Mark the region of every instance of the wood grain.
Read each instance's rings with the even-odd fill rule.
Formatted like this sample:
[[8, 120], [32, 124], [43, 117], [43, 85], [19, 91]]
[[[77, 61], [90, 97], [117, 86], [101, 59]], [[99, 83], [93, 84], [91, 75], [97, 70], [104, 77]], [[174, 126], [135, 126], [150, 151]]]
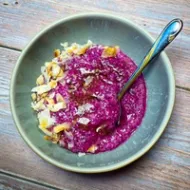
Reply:
[[111, 190], [140, 189], [190, 189], [190, 134], [189, 130], [190, 116], [190, 108], [188, 102], [190, 102], [190, 92], [182, 89], [177, 88], [176, 97], [176, 105], [171, 119], [166, 130], [157, 144], [147, 154], [137, 161], [129, 166], [117, 171], [104, 174], [88, 175], [72, 173], [62, 170], [51, 165], [44, 161], [39, 157], [27, 146], [18, 133], [12, 119], [9, 106], [9, 101], [8, 97], [9, 91], [9, 83], [12, 69], [20, 53], [20, 52], [15, 51], [4, 48], [0, 48], [0, 67], [2, 72], [0, 80], [0, 172], [11, 172], [20, 175], [29, 180], [31, 179], [38, 183], [45, 183], [55, 187], [55, 188], [77, 190], [81, 189], [86, 190], [103, 190], [107, 189]]
[[[0, 35], [0, 46], [10, 47], [14, 49], [23, 49], [33, 36], [37, 34], [39, 31], [53, 22], [64, 17], [76, 13], [87, 12], [104, 12], [128, 18], [138, 25], [142, 27], [152, 34], [155, 38], [159, 34], [167, 22], [176, 17], [180, 17], [184, 22], [184, 29], [180, 35], [166, 51], [175, 69], [176, 79], [177, 85], [186, 88], [190, 89], [190, 68], [189, 64], [190, 40], [190, 5], [188, 0], [165, 0], [160, 3], [159, 1], [147, 0], [142, 1], [136, 0], [127, 0], [129, 1], [121, 0], [96, 0], [92, 1], [88, 0], [80, 0], [80, 5], [77, 4], [78, 0], [48, 0], [44, 1], [38, 0], [19, 0], [17, 5], [14, 0], [0, 0], [0, 26], [1, 30]], [[3, 5], [4, 2], [8, 2], [7, 5]]]

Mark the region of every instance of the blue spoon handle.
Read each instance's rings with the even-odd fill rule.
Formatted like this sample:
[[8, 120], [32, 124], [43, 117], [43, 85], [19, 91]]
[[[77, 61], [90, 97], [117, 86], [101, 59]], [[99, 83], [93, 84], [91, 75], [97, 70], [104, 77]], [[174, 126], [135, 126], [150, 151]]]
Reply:
[[118, 95], [118, 100], [121, 100], [123, 96], [125, 93], [134, 82], [136, 79], [142, 72], [147, 65], [157, 56], [165, 49], [165, 47], [169, 45], [176, 37], [182, 29], [183, 25], [183, 24], [182, 20], [178, 19], [174, 19], [166, 25], [166, 26], [153, 45], [144, 58], [136, 70], [125, 84], [121, 90]]

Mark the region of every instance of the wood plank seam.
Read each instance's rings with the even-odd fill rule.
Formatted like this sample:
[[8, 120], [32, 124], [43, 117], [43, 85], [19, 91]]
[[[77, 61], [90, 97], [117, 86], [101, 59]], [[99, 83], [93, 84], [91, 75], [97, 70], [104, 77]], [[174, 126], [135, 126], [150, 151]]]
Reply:
[[18, 48], [10, 47], [5, 45], [1, 45], [0, 43], [0, 48], [3, 48], [12, 50], [20, 52], [22, 52], [22, 50]]
[[176, 88], [181, 89], [186, 91], [190, 91], [190, 88], [186, 87], [181, 87], [183, 86], [176, 85]]
[[9, 172], [2, 170], [0, 170], [0, 174], [6, 175], [6, 176], [21, 180], [23, 180], [23, 181], [35, 184], [39, 186], [41, 186], [55, 190], [63, 190], [65, 189], [61, 189], [57, 187], [50, 185], [50, 184], [39, 181], [33, 180], [35, 179], [30, 179], [20, 175], [13, 173], [9, 171]]

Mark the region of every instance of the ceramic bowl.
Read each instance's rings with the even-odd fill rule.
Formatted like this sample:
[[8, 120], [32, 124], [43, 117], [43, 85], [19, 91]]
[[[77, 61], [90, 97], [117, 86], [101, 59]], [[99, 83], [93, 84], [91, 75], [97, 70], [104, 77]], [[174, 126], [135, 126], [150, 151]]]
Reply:
[[38, 129], [38, 122], [35, 114], [31, 108], [31, 90], [35, 83], [37, 76], [39, 76], [41, 66], [47, 61], [52, 59], [52, 53], [55, 49], [60, 47], [60, 43], [64, 42], [84, 44], [89, 39], [95, 43], [107, 45], [119, 45], [122, 50], [135, 61], [136, 65], [140, 62], [153, 43], [154, 39], [143, 29], [135, 25], [132, 21], [112, 15], [96, 13], [81, 14], [68, 17], [56, 22], [39, 33], [27, 46], [22, 52], [20, 57], [17, 62], [12, 75], [10, 94], [10, 98], [12, 113], [17, 127], [21, 135], [28, 145], [41, 157], [50, 163], [64, 169], [76, 172], [87, 173], [93, 173], [111, 171], [125, 166], [138, 159], [150, 149], [160, 137], [166, 126], [171, 115], [174, 103], [175, 93], [175, 87], [174, 76], [170, 62], [164, 51], [155, 62], [149, 66], [144, 72], [147, 88], [147, 107], [144, 119], [139, 127], [127, 141], [114, 150], [94, 155], [88, 155], [81, 157], [55, 144], [48, 142], [43, 139], [44, 134]]

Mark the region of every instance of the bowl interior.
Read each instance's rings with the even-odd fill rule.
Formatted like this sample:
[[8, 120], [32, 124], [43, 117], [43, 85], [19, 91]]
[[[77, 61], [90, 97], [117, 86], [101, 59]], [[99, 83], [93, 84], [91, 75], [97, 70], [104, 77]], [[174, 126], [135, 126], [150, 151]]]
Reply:
[[174, 90], [173, 74], [169, 61], [164, 53], [152, 64], [145, 70], [144, 75], [146, 81], [148, 93], [147, 96], [147, 108], [145, 116], [141, 125], [135, 132], [130, 139], [113, 151], [102, 153], [95, 155], [88, 155], [81, 157], [47, 141], [43, 140], [43, 133], [37, 128], [38, 123], [35, 114], [31, 108], [31, 89], [35, 84], [36, 79], [39, 75], [41, 66], [47, 61], [52, 59], [54, 49], [60, 48], [60, 42], [67, 42], [71, 43], [75, 42], [83, 44], [89, 39], [98, 44], [113, 45], [119, 45], [122, 50], [135, 61], [136, 64], [139, 64], [145, 54], [152, 44], [152, 39], [144, 32], [128, 21], [110, 16], [104, 15], [83, 15], [66, 19], [51, 26], [48, 30], [44, 31], [35, 38], [25, 50], [19, 60], [15, 69], [12, 80], [11, 98], [13, 115], [20, 133], [31, 147], [41, 156], [52, 163], [60, 167], [74, 171], [87, 172], [91, 172], [106, 171], [117, 168], [129, 163], [139, 157], [144, 151], [149, 149], [155, 140], [160, 136], [171, 113], [172, 106], [173, 108]]

